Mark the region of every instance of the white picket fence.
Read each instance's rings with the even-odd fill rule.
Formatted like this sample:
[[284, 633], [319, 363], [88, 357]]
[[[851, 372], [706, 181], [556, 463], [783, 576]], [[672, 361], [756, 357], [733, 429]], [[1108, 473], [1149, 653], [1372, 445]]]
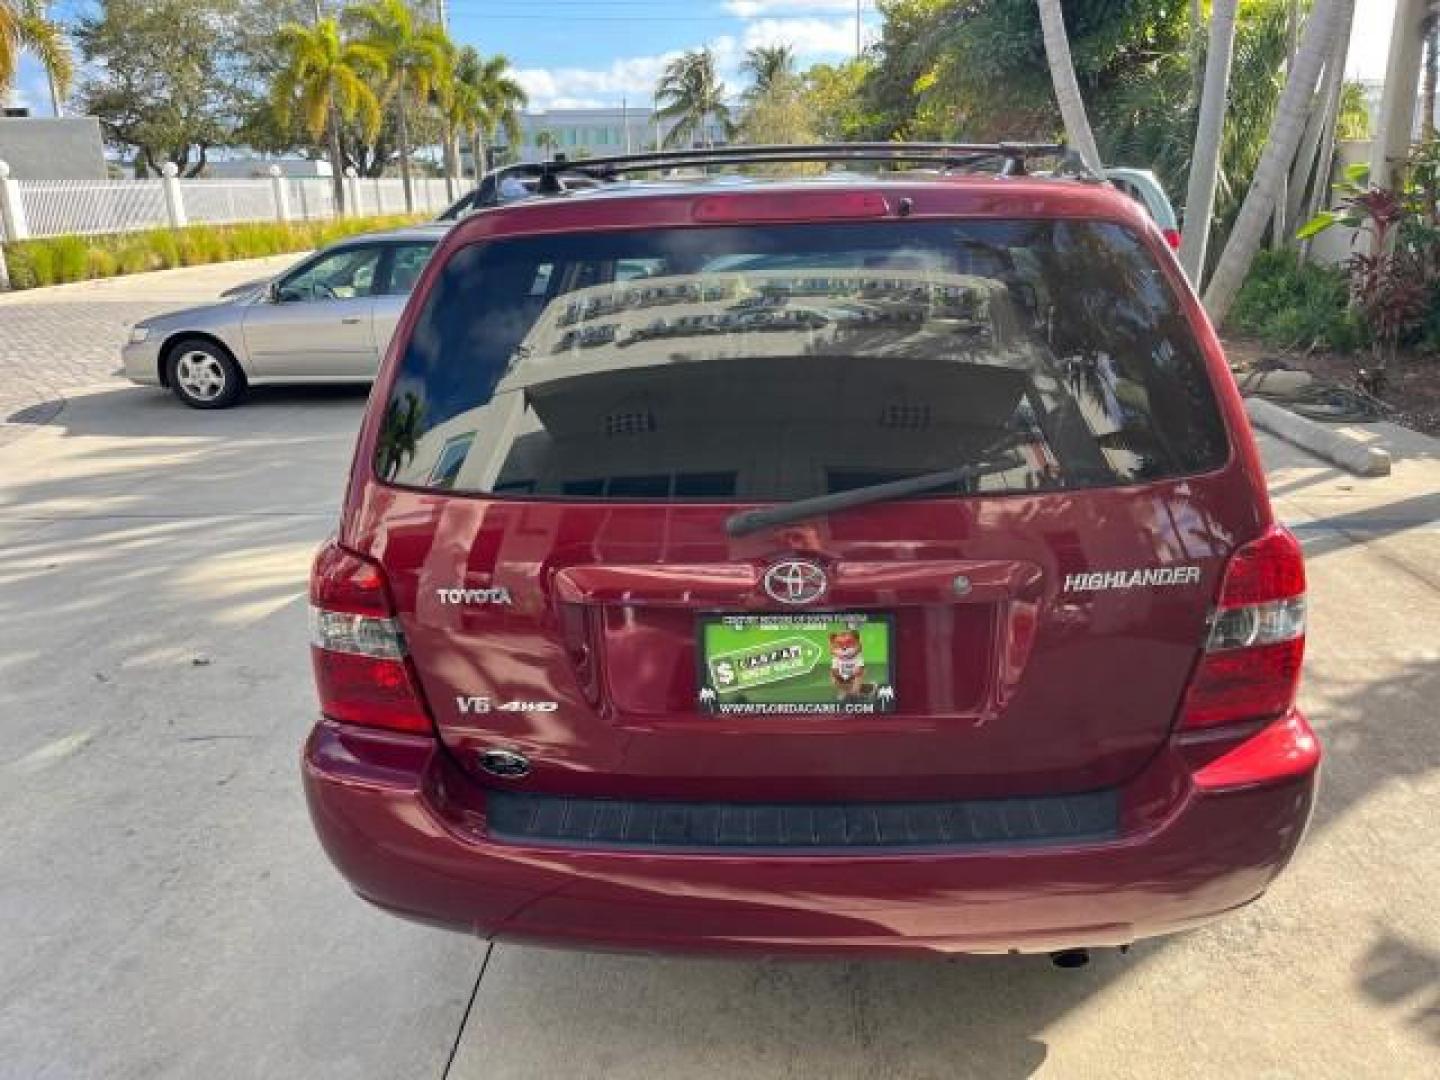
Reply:
[[[0, 240], [114, 233], [206, 223], [223, 224], [248, 222], [329, 219], [336, 215], [333, 181], [328, 178], [184, 179], [168, 176], [152, 180], [80, 181], [21, 181], [8, 177], [8, 168], [0, 161]], [[406, 213], [407, 207], [401, 178], [346, 178], [346, 212], [351, 216]], [[443, 208], [469, 186], [467, 181], [412, 176], [413, 212], [430, 214]]]

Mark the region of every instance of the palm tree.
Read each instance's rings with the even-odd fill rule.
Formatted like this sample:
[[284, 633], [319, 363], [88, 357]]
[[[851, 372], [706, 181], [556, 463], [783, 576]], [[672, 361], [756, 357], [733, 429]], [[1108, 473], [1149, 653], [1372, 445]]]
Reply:
[[410, 163], [409, 109], [412, 104], [428, 102], [437, 95], [443, 98], [450, 82], [450, 58], [453, 48], [443, 28], [433, 23], [418, 24], [405, 0], [371, 0], [346, 9], [345, 16], [360, 30], [362, 43], [383, 58], [387, 75], [382, 102], [395, 104], [401, 170], [407, 210], [414, 211]]
[[1213, 0], [1203, 90], [1188, 183], [1185, 220], [1179, 258], [1195, 288], [1200, 288], [1221, 166], [1224, 124], [1229, 98], [1229, 86], [1236, 28], [1237, 0]]
[[29, 53], [39, 61], [47, 76], [55, 116], [62, 116], [62, 100], [70, 91], [74, 73], [73, 52], [61, 26], [48, 18], [43, 0], [0, 0], [0, 103], [6, 101], [17, 77], [20, 53]]
[[746, 97], [751, 100], [764, 96], [769, 91], [793, 78], [795, 74], [795, 60], [793, 47], [783, 43], [770, 46], [759, 46], [749, 49], [741, 66], [742, 72], [749, 74], [753, 81], [751, 88], [746, 92]]
[[385, 75], [385, 61], [378, 51], [364, 43], [343, 41], [335, 18], [324, 18], [312, 26], [290, 23], [279, 29], [276, 42], [286, 61], [277, 76], [271, 93], [276, 116], [286, 125], [297, 115], [313, 140], [327, 139], [337, 213], [345, 213], [341, 123], [361, 119], [367, 139], [374, 140], [381, 123], [381, 105], [367, 80]]
[[552, 151], [559, 145], [559, 141], [555, 133], [547, 129], [539, 131], [535, 137], [535, 144], [541, 151]]
[[728, 130], [730, 125], [730, 112], [724, 101], [724, 86], [717, 76], [714, 54], [708, 47], [687, 52], [669, 62], [663, 70], [656, 89], [656, 118], [674, 120], [674, 125], [664, 139], [664, 145], [672, 146], [697, 133], [704, 135], [708, 146], [707, 120], [713, 118]]
[[519, 112], [529, 101], [525, 90], [513, 76], [508, 59], [503, 55], [498, 54], [487, 59], [475, 55], [473, 66], [468, 66], [457, 80], [468, 84], [473, 90], [475, 107], [466, 126], [470, 136], [477, 183], [484, 171], [487, 146], [494, 144], [497, 132], [503, 129], [509, 144], [514, 148], [522, 139]]
[[1222, 324], [1254, 259], [1297, 150], [1320, 73], [1335, 35], [1351, 12], [1354, 0], [1316, 0], [1271, 124], [1270, 133], [1246, 198], [1204, 295], [1205, 305], [1214, 323]]
[[1056, 96], [1065, 125], [1068, 141], [1073, 149], [1077, 150], [1087, 166], [1098, 175], [1103, 165], [1078, 86], [1059, 0], [1037, 0], [1047, 58]]

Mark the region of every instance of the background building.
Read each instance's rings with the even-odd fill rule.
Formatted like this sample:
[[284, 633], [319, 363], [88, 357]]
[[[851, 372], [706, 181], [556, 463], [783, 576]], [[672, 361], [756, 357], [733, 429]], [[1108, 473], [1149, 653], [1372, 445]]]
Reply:
[[[515, 148], [519, 161], [536, 161], [545, 159], [558, 152], [570, 157], [607, 156], [650, 149], [665, 138], [674, 126], [674, 121], [656, 121], [650, 108], [615, 107], [611, 108], [558, 109], [521, 113], [521, 144]], [[727, 140], [722, 125], [712, 118], [686, 145], [723, 145]], [[509, 149], [502, 134], [498, 148]]]
[[0, 159], [9, 164], [12, 178], [19, 180], [104, 180], [107, 170], [99, 123], [94, 117], [47, 118], [7, 116], [0, 118]]

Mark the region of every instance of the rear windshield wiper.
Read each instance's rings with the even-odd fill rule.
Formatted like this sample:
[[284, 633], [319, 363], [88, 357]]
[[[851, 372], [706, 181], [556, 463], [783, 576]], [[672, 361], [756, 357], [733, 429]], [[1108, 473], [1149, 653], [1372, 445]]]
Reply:
[[1010, 433], [981, 451], [979, 460], [958, 467], [824, 495], [809, 497], [767, 508], [739, 512], [726, 519], [725, 528], [729, 536], [740, 537], [771, 527], [788, 524], [861, 506], [901, 499], [945, 487], [957, 486], [983, 476], [1018, 467], [1014, 458], [996, 461], [993, 456], [1008, 451], [1029, 438], [1028, 434]]

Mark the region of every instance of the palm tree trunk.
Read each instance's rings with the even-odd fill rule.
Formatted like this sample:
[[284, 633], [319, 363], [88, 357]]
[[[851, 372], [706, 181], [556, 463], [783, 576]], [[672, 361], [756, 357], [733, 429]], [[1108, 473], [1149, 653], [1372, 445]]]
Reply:
[[[1293, 231], [1315, 214], [1305, 214], [1307, 188], [1320, 191], [1323, 198], [1328, 197], [1329, 174], [1333, 159], [1334, 132], [1338, 118], [1338, 107], [1344, 84], [1344, 66], [1348, 57], [1353, 21], [1353, 12], [1343, 18], [1327, 59], [1319, 93], [1311, 111], [1299, 153], [1289, 178], [1286, 217]], [[1301, 243], [1302, 259], [1306, 245]]]
[[396, 95], [399, 108], [398, 123], [398, 133], [401, 175], [407, 213], [414, 213], [414, 203], [410, 167], [410, 144], [409, 140], [406, 92], [403, 84]]
[[1068, 142], [1080, 155], [1087, 166], [1098, 174], [1104, 168], [1088, 118], [1075, 74], [1059, 0], [1037, 0], [1047, 57], [1057, 100], [1065, 125]]
[[332, 182], [336, 217], [342, 217], [346, 215], [343, 157], [341, 145], [340, 122], [336, 107], [332, 98], [328, 106], [327, 129], [328, 149], [332, 170]]
[[[1325, 100], [1321, 140], [1309, 197], [1303, 217], [1296, 221], [1308, 221], [1321, 212], [1331, 195], [1331, 176], [1334, 162], [1340, 106], [1345, 86], [1344, 69], [1353, 32], [1353, 6], [1344, 16], [1329, 62], [1333, 65]], [[1308, 261], [1313, 240], [1307, 238], [1300, 243], [1298, 256], [1302, 263]]]
[[472, 130], [471, 135], [472, 162], [475, 182], [477, 187], [486, 171], [485, 152], [485, 139], [481, 128], [477, 123]]
[[1424, 113], [1421, 123], [1422, 141], [1434, 141], [1437, 135], [1436, 119], [1437, 97], [1437, 83], [1440, 83], [1440, 55], [1436, 54], [1440, 46], [1440, 11], [1430, 16], [1426, 24], [1426, 54], [1423, 72], [1422, 93], [1422, 105]]
[[[1282, 180], [1282, 186], [1276, 198], [1271, 236], [1272, 250], [1282, 251], [1288, 242], [1293, 223], [1288, 216], [1288, 209], [1293, 196], [1290, 190], [1290, 172]], [[1294, 69], [1302, 20], [1299, 0], [1289, 0], [1287, 14], [1287, 78]]]
[[1238, 218], [1203, 298], [1213, 322], [1222, 325], [1252, 264], [1274, 210], [1275, 202], [1301, 137], [1307, 109], [1333, 36], [1345, 14], [1352, 10], [1354, 0], [1317, 0], [1300, 42], [1295, 62], [1279, 102], [1266, 145]]
[[59, 93], [59, 89], [53, 73], [47, 67], [46, 73], [53, 113], [56, 118], [60, 118], [64, 117], [63, 104]]
[[458, 135], [455, 127], [447, 120], [445, 124], [444, 139], [444, 161], [447, 201], [452, 200], [457, 197], [456, 184], [459, 172], [459, 160]]
[[1179, 258], [1194, 287], [1201, 288], [1222, 156], [1224, 120], [1226, 114], [1236, 26], [1237, 0], [1215, 0], [1212, 10], [1203, 90], [1187, 192], [1185, 220]]

